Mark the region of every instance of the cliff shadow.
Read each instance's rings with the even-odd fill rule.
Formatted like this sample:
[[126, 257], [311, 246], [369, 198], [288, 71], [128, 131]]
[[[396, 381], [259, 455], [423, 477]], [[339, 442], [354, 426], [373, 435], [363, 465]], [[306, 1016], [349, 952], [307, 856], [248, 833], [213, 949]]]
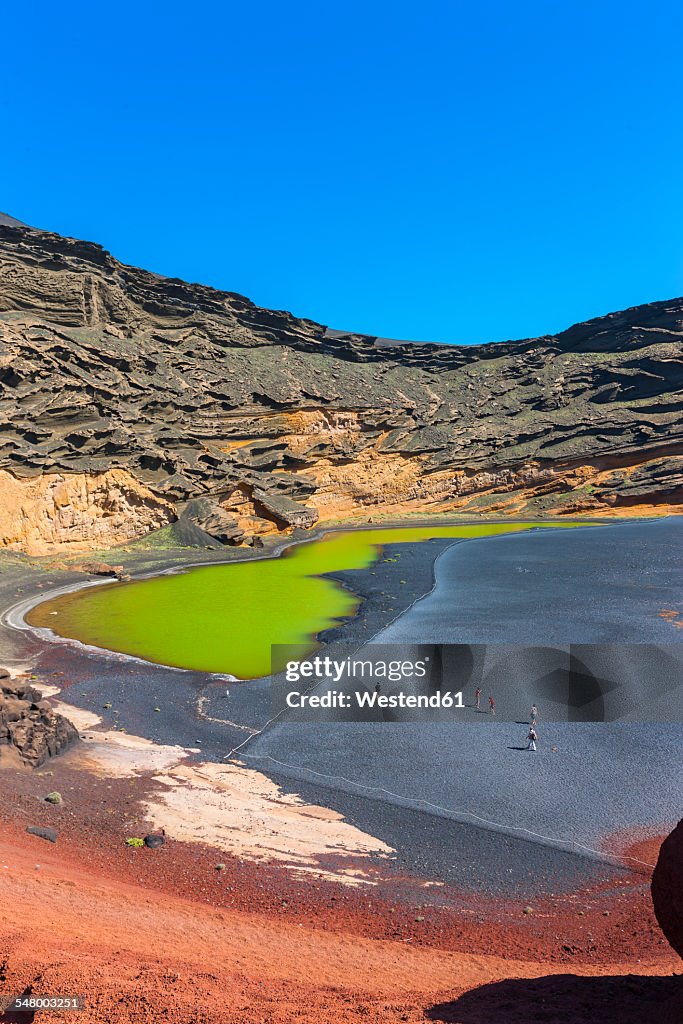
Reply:
[[654, 977], [638, 975], [586, 977], [569, 974], [559, 974], [530, 979], [510, 979], [485, 985], [465, 993], [455, 1000], [434, 1005], [425, 1010], [426, 1019], [447, 1024], [518, 1024], [522, 1021], [533, 1020], [535, 1024], [680, 1024], [683, 1020], [683, 976]]

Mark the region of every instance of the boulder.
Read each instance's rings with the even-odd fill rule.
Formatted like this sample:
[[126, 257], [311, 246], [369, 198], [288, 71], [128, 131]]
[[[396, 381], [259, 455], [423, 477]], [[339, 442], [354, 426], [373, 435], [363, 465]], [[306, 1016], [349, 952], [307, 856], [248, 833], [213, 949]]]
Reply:
[[74, 567], [78, 570], [93, 575], [116, 578], [120, 578], [124, 575], [125, 571], [123, 566], [113, 566], [103, 562], [85, 562]]
[[280, 527], [289, 527], [310, 528], [318, 521], [319, 514], [316, 508], [302, 505], [285, 495], [266, 492], [262, 490], [254, 490], [253, 495], [254, 505], [257, 513], [275, 521]]
[[24, 683], [13, 683], [5, 678], [0, 684], [0, 751], [4, 745], [15, 749], [24, 763], [32, 767], [39, 767], [49, 758], [60, 753], [78, 739], [78, 732], [71, 722], [53, 710], [49, 702], [43, 699], [38, 690]]
[[154, 849], [161, 847], [165, 842], [164, 836], [160, 834], [149, 834], [144, 837], [144, 845], [149, 848]]
[[26, 830], [28, 833], [56, 844], [56, 842], [58, 835], [57, 831], [53, 828], [45, 826], [28, 826]]
[[673, 949], [683, 958], [683, 818], [662, 844], [651, 882], [651, 894], [656, 917], [663, 932]]
[[208, 536], [221, 544], [228, 544], [232, 545], [240, 543], [244, 536], [244, 532], [239, 526], [235, 517], [228, 512], [216, 501], [206, 498], [199, 498], [188, 502], [181, 515], [181, 520], [192, 523]]

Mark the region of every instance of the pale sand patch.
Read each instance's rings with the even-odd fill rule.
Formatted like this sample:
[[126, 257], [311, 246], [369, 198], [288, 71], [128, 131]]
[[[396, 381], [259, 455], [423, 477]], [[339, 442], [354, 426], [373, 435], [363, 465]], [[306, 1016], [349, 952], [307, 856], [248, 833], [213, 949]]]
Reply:
[[32, 686], [36, 686], [36, 681], [29, 679], [35, 667], [33, 662], [19, 662], [13, 659], [3, 658], [1, 665], [9, 671], [13, 682], [19, 681], [28, 683]]
[[82, 767], [97, 774], [118, 778], [130, 777], [142, 772], [159, 772], [175, 766], [189, 755], [189, 750], [179, 746], [167, 746], [156, 744], [144, 738], [115, 731], [91, 732], [81, 732], [82, 745], [64, 755]]
[[[102, 718], [93, 712], [66, 703], [62, 701], [53, 701], [52, 706], [56, 712], [69, 720], [76, 728], [80, 732], [85, 730], [92, 729], [101, 724]], [[44, 693], [44, 696], [52, 696], [52, 694]]]
[[[144, 805], [147, 815], [157, 827], [165, 829], [167, 834], [179, 840], [202, 842], [237, 856], [257, 860], [277, 860], [299, 869], [312, 870], [318, 867], [318, 858], [329, 855], [354, 857], [372, 854], [386, 856], [394, 852], [389, 846], [349, 824], [336, 812], [323, 807], [308, 805], [295, 795], [283, 793], [277, 785], [259, 772], [234, 765], [206, 763], [196, 766], [178, 765], [155, 778], [164, 787], [155, 798]], [[341, 881], [372, 882], [362, 871], [348, 868], [333, 876]]]
[[28, 685], [30, 685], [39, 692], [44, 699], [55, 696], [61, 692], [61, 687], [57, 686], [52, 686], [33, 681]]
[[347, 823], [339, 813], [321, 806], [307, 804], [295, 795], [285, 793], [266, 776], [250, 768], [206, 762], [194, 766], [181, 763], [197, 750], [177, 746], [156, 744], [146, 738], [113, 730], [100, 731], [101, 716], [58, 700], [52, 706], [78, 728], [82, 743], [63, 754], [62, 759], [77, 767], [106, 777], [127, 778], [146, 772], [165, 788], [141, 806], [152, 823], [177, 840], [202, 842], [244, 859], [280, 861], [292, 870], [351, 885], [377, 883], [356, 865], [332, 870], [320, 868], [320, 856], [350, 857], [387, 856], [394, 852], [388, 845]]

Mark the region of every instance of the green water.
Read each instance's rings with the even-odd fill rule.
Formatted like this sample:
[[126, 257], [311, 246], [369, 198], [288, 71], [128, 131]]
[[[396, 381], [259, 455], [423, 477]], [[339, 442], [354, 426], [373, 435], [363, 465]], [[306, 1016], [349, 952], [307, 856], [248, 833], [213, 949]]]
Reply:
[[[230, 673], [244, 680], [265, 675], [271, 672], [271, 644], [297, 645], [302, 657], [315, 648], [315, 635], [355, 612], [359, 600], [332, 580], [320, 578], [320, 574], [342, 570], [367, 568], [379, 557], [382, 545], [442, 538], [472, 538], [520, 531], [549, 524], [523, 524], [427, 527], [348, 531], [330, 534], [317, 541], [293, 547], [282, 557], [194, 568], [182, 574], [159, 576], [145, 580], [89, 588], [44, 602], [26, 616], [30, 624], [48, 627], [58, 634], [95, 646], [133, 655], [149, 661], [188, 669]], [[396, 567], [397, 580], [401, 578], [399, 561]]]

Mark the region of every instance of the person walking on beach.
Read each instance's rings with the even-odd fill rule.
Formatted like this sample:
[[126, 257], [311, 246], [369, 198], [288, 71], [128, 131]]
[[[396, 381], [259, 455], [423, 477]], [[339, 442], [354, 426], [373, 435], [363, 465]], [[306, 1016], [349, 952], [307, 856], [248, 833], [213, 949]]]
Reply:
[[495, 715], [495, 701], [492, 695], [489, 698], [489, 708], [490, 714]]
[[538, 715], [538, 711], [537, 707], [534, 702], [531, 707], [530, 714], [530, 718], [532, 726], [536, 723]]
[[532, 724], [532, 726], [530, 726], [527, 738], [527, 750], [531, 750], [536, 751], [536, 742], [538, 737], [535, 729]]
[[480, 708], [481, 688], [477, 687], [474, 694], [475, 698], [475, 707], [478, 711]]

